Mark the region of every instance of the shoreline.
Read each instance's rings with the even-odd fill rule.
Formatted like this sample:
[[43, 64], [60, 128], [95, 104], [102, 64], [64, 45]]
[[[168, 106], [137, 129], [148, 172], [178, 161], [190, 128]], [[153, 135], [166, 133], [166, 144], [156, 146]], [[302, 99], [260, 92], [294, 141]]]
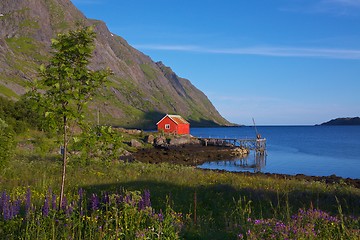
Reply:
[[[140, 162], [153, 164], [166, 163], [174, 164], [197, 167], [199, 165], [206, 162], [213, 161], [218, 158], [220, 161], [224, 159], [229, 160], [239, 158], [233, 155], [233, 148], [227, 147], [210, 146], [188, 145], [182, 145], [166, 148], [156, 148], [140, 149], [132, 154], [133, 159]], [[309, 182], [316, 181], [324, 182], [327, 184], [338, 184], [343, 183], [347, 185], [350, 185], [356, 188], [360, 188], [360, 179], [345, 178], [334, 175], [326, 176], [311, 176], [300, 174], [293, 175], [276, 173], [261, 173], [263, 172], [253, 173], [248, 171], [240, 172], [234, 172], [223, 170], [196, 168], [205, 171], [212, 171], [221, 173], [225, 172], [247, 176], [254, 175], [284, 179], [293, 179], [309, 181]]]

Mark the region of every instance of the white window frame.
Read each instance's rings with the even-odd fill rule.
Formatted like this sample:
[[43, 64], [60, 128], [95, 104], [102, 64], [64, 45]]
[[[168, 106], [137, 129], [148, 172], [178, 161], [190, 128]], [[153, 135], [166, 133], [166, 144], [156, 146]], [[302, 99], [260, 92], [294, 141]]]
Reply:
[[170, 129], [170, 124], [165, 124], [165, 129], [168, 130]]

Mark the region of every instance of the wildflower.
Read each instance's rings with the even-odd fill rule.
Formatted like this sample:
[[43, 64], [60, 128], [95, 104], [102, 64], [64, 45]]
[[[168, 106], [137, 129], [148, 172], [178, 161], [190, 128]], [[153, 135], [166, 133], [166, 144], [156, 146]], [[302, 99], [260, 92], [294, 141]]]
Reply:
[[144, 210], [146, 206], [145, 203], [144, 199], [143, 198], [139, 200], [141, 201], [138, 202], [138, 209], [139, 211]]
[[163, 213], [161, 208], [160, 211], [158, 215], [158, 218], [161, 223], [164, 219]]
[[254, 222], [255, 225], [258, 225], [263, 223], [263, 221], [261, 220], [256, 219]]
[[44, 201], [44, 204], [42, 208], [42, 212], [43, 216], [47, 217], [49, 213], [49, 206], [48, 197], [46, 197]]
[[143, 195], [144, 203], [145, 207], [151, 207], [150, 192], [149, 190], [144, 190], [144, 197]]
[[98, 209], [99, 205], [99, 201], [97, 195], [93, 193], [91, 197], [91, 208], [94, 212], [95, 211]]
[[55, 210], [57, 206], [56, 202], [57, 198], [55, 194], [52, 194], [52, 209]]
[[13, 217], [17, 216], [20, 212], [21, 200], [19, 199], [15, 201], [13, 205], [12, 212]]
[[123, 203], [124, 199], [122, 195], [120, 194], [118, 195], [116, 195], [116, 203], [119, 204]]
[[2, 204], [2, 211], [4, 220], [10, 220], [11, 218], [11, 207], [10, 198], [4, 191], [1, 198]]
[[82, 200], [84, 195], [84, 190], [81, 188], [80, 187], [78, 191], [79, 199]]
[[102, 199], [102, 203], [106, 205], [109, 205], [110, 201], [110, 200], [109, 196], [107, 192], [106, 191], [103, 195]]
[[128, 204], [132, 204], [132, 198], [130, 194], [127, 194], [124, 200], [124, 202]]
[[67, 199], [64, 195], [62, 202], [61, 207], [63, 211], [66, 211], [68, 203], [67, 204]]
[[6, 199], [6, 193], [7, 192], [3, 191], [0, 197], [0, 209], [2, 209], [4, 204], [4, 200]]
[[68, 217], [73, 213], [74, 207], [72, 207], [76, 204], [74, 202], [70, 202], [72, 203], [67, 207], [65, 214], [66, 212], [67, 217]]

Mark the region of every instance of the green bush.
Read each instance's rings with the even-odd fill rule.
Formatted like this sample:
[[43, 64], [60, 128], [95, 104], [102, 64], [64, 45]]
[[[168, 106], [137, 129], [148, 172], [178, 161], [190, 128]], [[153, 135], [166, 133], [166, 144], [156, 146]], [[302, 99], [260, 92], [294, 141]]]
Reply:
[[35, 109], [34, 107], [35, 105], [34, 100], [25, 97], [21, 97], [17, 102], [4, 98], [0, 96], [0, 115], [4, 121], [6, 121], [7, 125], [11, 126], [17, 134], [22, 133], [31, 128], [34, 129], [43, 129], [43, 120], [44, 118], [41, 113], [41, 109]]
[[92, 128], [78, 136], [73, 138], [73, 143], [70, 148], [70, 152], [75, 153], [75, 157], [79, 158], [77, 162], [89, 164], [90, 159], [95, 160], [99, 160], [103, 162], [110, 161], [118, 158], [122, 154], [124, 150], [124, 146], [123, 139], [122, 135], [117, 132], [113, 130], [111, 126], [97, 126]]

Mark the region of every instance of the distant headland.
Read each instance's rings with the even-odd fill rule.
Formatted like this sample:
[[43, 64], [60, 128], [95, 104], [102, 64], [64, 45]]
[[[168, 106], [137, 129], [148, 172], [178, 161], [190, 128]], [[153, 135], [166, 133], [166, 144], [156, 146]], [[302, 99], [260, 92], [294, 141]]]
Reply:
[[348, 117], [346, 118], [339, 118], [333, 119], [327, 122], [322, 123], [316, 126], [327, 126], [344, 125], [360, 125], [360, 117], [354, 117], [352, 118]]

